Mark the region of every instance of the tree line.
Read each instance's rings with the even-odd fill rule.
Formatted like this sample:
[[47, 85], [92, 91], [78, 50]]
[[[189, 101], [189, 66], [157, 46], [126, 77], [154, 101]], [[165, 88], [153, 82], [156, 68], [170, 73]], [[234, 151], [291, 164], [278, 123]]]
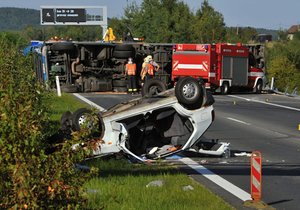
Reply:
[[[134, 37], [143, 37], [145, 42], [168, 43], [215, 43], [219, 42], [232, 43], [246, 43], [253, 42], [253, 38], [258, 34], [256, 29], [251, 27], [226, 27], [223, 15], [212, 7], [207, 0], [203, 1], [195, 12], [192, 12], [188, 5], [182, 1], [178, 0], [143, 0], [139, 6], [135, 1], [128, 5], [124, 10], [124, 15], [120, 18], [113, 18], [109, 19], [109, 27], [112, 27], [118, 40], [122, 39], [125, 34], [129, 33]], [[275, 76], [277, 87], [282, 90], [287, 88], [294, 89], [300, 86], [298, 77], [300, 62], [297, 58], [299, 53], [295, 48], [299, 45], [298, 41], [300, 36], [295, 35], [294, 41], [286, 40], [286, 35], [284, 31], [279, 31], [280, 40], [266, 45], [266, 51], [267, 57], [266, 61], [267, 73], [270, 76]], [[41, 26], [28, 25], [18, 33], [25, 40], [47, 40], [55, 36], [80, 41], [94, 41], [102, 39], [102, 28], [99, 26]], [[286, 69], [293, 69], [291, 72]]]

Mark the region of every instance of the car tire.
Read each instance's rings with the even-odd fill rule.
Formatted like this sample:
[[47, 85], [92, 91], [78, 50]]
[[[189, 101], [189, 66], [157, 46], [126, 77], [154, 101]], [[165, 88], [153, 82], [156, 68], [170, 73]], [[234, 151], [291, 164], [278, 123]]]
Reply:
[[179, 103], [180, 103], [184, 106], [189, 109], [197, 109], [201, 107], [203, 103], [204, 91], [202, 85], [195, 79], [191, 77], [183, 77], [185, 78], [180, 78], [175, 87], [175, 95]]
[[[80, 131], [88, 118], [88, 117], [92, 115], [92, 111], [90, 109], [84, 108], [80, 108], [74, 112], [72, 116], [72, 120], [73, 130], [78, 131]], [[102, 138], [104, 135], [105, 128], [102, 116], [99, 112], [97, 115], [97, 124], [92, 123], [88, 124], [86, 124], [88, 129], [89, 129], [94, 130], [93, 132], [93, 136], [97, 137], [98, 138]], [[94, 119], [96, 118], [91, 118]], [[92, 127], [95, 126], [97, 127]], [[96, 130], [93, 129], [98, 129]]]
[[68, 111], [66, 111], [66, 113], [65, 111], [61, 117], [60, 123], [61, 125], [61, 129], [64, 131], [66, 131], [70, 129], [71, 127], [72, 129], [72, 112]]
[[55, 43], [49, 48], [53, 51], [71, 51], [75, 49], [75, 45], [73, 43], [67, 42], [61, 42], [59, 43]]
[[73, 128], [75, 131], [79, 131], [81, 130], [83, 125], [86, 123], [87, 117], [91, 114], [91, 110], [86, 108], [81, 108], [77, 110], [73, 113], [72, 118], [72, 122]]
[[152, 79], [147, 81], [146, 81], [142, 88], [141, 92], [142, 96], [151, 97], [157, 95], [157, 94], [166, 90], [166, 86], [165, 85], [161, 80], [156, 79]]

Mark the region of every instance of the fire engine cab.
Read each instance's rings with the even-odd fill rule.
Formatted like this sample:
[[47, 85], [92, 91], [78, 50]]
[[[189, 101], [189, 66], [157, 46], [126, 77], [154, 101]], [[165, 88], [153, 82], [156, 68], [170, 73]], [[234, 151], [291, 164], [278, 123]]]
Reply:
[[234, 88], [240, 88], [242, 87], [251, 89], [257, 93], [261, 92], [265, 84], [265, 76], [264, 71], [256, 66], [254, 56], [250, 53], [248, 48], [239, 44], [235, 45], [219, 43], [217, 44], [177, 44], [173, 46], [172, 63], [172, 80], [176, 82], [181, 77], [190, 76], [196, 78], [200, 78], [205, 82], [206, 86], [214, 91], [219, 91], [223, 94], [227, 94]]

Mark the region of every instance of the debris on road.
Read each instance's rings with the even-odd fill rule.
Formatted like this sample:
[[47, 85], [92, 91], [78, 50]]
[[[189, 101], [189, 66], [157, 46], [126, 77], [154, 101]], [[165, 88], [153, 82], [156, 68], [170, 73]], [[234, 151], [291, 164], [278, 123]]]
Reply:
[[186, 185], [188, 186], [184, 186], [182, 187], [183, 191], [191, 191], [195, 189], [190, 185]]
[[161, 187], [165, 185], [165, 181], [163, 180], [154, 180], [156, 181], [152, 181], [146, 185], [147, 189], [149, 187]]

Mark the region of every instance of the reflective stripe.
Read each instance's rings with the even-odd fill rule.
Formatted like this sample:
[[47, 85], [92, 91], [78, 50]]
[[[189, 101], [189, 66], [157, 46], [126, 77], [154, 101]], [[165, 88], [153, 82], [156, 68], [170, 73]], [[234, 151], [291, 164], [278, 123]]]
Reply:
[[147, 64], [147, 73], [152, 76], [154, 75], [154, 66], [150, 64]]
[[200, 69], [206, 71], [207, 71], [207, 67], [206, 67], [202, 64], [178, 64], [178, 68], [187, 69]]
[[136, 64], [126, 64], [126, 70], [128, 75], [135, 75], [136, 73]]
[[250, 72], [248, 76], [257, 77], [263, 77], [265, 74], [262, 72]]
[[217, 75], [215, 73], [209, 72], [208, 76], [211, 77], [215, 77]]

